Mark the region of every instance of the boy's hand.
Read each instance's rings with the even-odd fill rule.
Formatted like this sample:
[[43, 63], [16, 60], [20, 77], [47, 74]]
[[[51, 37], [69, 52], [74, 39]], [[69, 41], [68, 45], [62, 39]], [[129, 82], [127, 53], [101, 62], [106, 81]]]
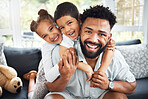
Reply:
[[101, 89], [108, 89], [109, 83], [109, 81], [105, 73], [99, 71], [95, 71], [97, 72], [93, 72], [95, 73], [93, 74], [91, 82], [90, 87], [95, 87], [93, 88], [98, 87]]
[[115, 49], [115, 45], [116, 45], [115, 41], [111, 38], [108, 43], [107, 47], [106, 47], [105, 51], [108, 50], [114, 51]]

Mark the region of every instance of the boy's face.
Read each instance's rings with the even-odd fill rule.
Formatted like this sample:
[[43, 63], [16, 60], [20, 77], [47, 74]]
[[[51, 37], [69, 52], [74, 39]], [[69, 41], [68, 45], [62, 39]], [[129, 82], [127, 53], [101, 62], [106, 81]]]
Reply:
[[59, 27], [59, 28], [63, 34], [70, 38], [74, 40], [75, 39], [77, 39], [79, 35], [80, 26], [78, 21], [74, 18], [69, 15], [65, 16], [63, 16], [56, 21], [56, 22]]
[[88, 58], [96, 58], [103, 50], [106, 46], [107, 43], [112, 35], [110, 32], [110, 26], [109, 21], [105, 20], [106, 19], [92, 18], [88, 17], [84, 22], [82, 26], [80, 35], [81, 41], [81, 47], [84, 55]]
[[62, 33], [56, 28], [55, 24], [51, 23], [49, 20], [45, 19], [46, 20], [42, 20], [39, 24], [36, 31], [37, 31], [38, 35], [42, 38], [49, 43], [54, 44], [60, 44], [62, 40]]

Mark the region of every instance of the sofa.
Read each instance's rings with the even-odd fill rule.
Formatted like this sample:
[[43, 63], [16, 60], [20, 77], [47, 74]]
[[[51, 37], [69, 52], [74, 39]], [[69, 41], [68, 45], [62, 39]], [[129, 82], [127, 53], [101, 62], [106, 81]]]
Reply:
[[[137, 86], [135, 91], [136, 92], [130, 95], [127, 95], [128, 99], [148, 99], [148, 61], [147, 63], [148, 57], [148, 45], [146, 44], [141, 44], [140, 40], [136, 40], [125, 41], [116, 43], [116, 49], [118, 49], [122, 53], [130, 67], [131, 71], [135, 76], [137, 81]], [[28, 89], [28, 81], [22, 78], [23, 75], [31, 70], [35, 70], [38, 71], [39, 61], [40, 63], [41, 57], [41, 49], [37, 48], [20, 48], [4, 47], [4, 54], [6, 59], [7, 65], [12, 67], [15, 68], [18, 73], [18, 76], [22, 79], [23, 83], [23, 86], [22, 91], [16, 94], [9, 93], [8, 91], [4, 90], [3, 93], [2, 97], [0, 97], [0, 99], [27, 99]], [[141, 54], [142, 52], [142, 56]]]

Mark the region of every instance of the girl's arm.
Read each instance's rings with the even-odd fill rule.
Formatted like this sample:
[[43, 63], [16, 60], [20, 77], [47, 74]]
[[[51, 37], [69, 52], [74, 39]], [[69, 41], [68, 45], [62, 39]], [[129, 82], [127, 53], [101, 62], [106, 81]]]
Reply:
[[103, 55], [103, 58], [102, 59], [100, 69], [99, 67], [98, 71], [104, 72], [104, 74], [110, 64], [112, 60], [114, 52], [115, 46], [115, 41], [111, 39], [108, 43], [108, 44]]
[[51, 57], [51, 53], [52, 49], [57, 45], [55, 44], [50, 44], [46, 42], [43, 46], [42, 51], [42, 56], [43, 66], [45, 74], [45, 77], [48, 82], [52, 82], [60, 75], [59, 70], [59, 68], [57, 64], [54, 66], [52, 64]]

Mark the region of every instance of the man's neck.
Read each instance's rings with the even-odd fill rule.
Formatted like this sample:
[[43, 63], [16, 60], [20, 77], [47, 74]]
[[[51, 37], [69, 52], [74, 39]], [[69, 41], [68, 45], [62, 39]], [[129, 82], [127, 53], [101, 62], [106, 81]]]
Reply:
[[89, 65], [91, 66], [93, 70], [94, 70], [96, 63], [99, 57], [100, 56], [97, 57], [93, 59], [85, 57], [86, 61], [88, 64]]

